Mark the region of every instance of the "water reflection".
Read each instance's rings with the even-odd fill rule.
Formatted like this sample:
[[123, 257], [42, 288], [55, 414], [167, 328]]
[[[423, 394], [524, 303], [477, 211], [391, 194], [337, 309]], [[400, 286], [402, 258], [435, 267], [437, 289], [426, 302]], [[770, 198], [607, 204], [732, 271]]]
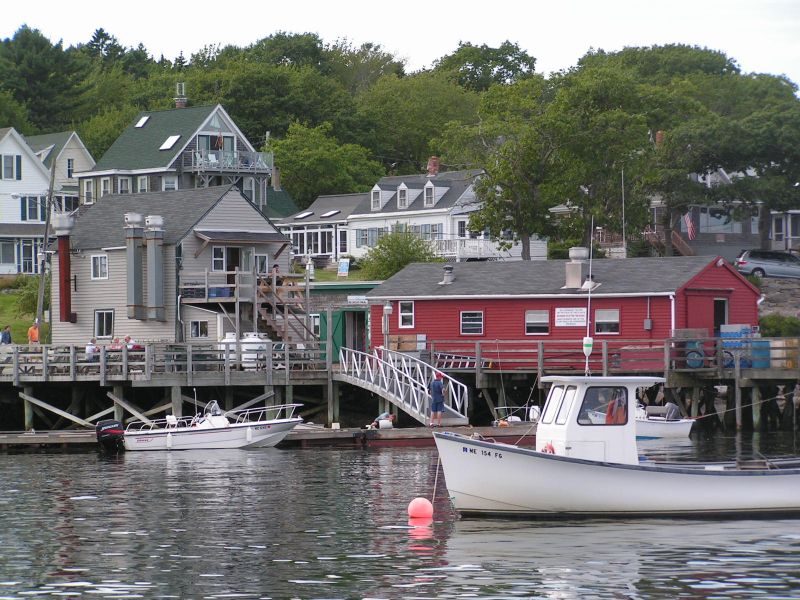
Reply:
[[[0, 455], [0, 598], [64, 595], [107, 598], [380, 598], [531, 597], [544, 598], [629, 597], [748, 597], [754, 595], [791, 596], [791, 590], [800, 589], [800, 551], [795, 522], [769, 521], [700, 522], [668, 521], [584, 522], [539, 524], [514, 521], [458, 521], [451, 509], [434, 449], [206, 451], [131, 454], [113, 459], [87, 454]], [[436, 481], [433, 524], [410, 523], [406, 511], [412, 497], [432, 497]], [[692, 442], [642, 450], [678, 457], [712, 452]]]

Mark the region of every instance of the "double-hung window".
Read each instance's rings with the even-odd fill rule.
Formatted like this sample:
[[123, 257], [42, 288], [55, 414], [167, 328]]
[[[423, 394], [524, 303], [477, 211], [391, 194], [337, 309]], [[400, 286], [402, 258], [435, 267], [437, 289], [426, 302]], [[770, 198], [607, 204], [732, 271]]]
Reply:
[[145, 193], [149, 191], [148, 186], [148, 176], [139, 176], [137, 180], [137, 189], [138, 193]]
[[549, 310], [527, 310], [525, 313], [525, 335], [545, 335], [549, 333]]
[[99, 339], [106, 338], [110, 338], [113, 336], [114, 314], [113, 309], [97, 309], [94, 313], [94, 337]]
[[408, 207], [408, 202], [407, 189], [401, 187], [398, 191], [398, 209], [404, 209]]
[[101, 186], [100, 197], [111, 193], [111, 180], [109, 177], [101, 178]]
[[93, 194], [94, 183], [92, 179], [88, 179], [83, 181], [83, 185], [84, 201], [85, 204], [93, 204], [94, 192]]
[[131, 177], [122, 177], [118, 179], [119, 190], [119, 194], [127, 194], [131, 193]]
[[225, 271], [225, 246], [213, 246], [212, 249], [212, 271]]
[[620, 331], [620, 313], [619, 309], [597, 309], [595, 312], [595, 333], [600, 334], [618, 334]]
[[399, 301], [399, 328], [414, 328], [414, 301]]
[[190, 338], [194, 339], [201, 338], [208, 338], [208, 320], [191, 320], [190, 323]]
[[482, 335], [484, 330], [483, 313], [482, 311], [462, 311], [460, 314], [460, 331], [462, 335]]
[[67, 176], [70, 180], [74, 177], [74, 159], [72, 158], [68, 158], [67, 161]]
[[162, 191], [174, 191], [178, 189], [178, 177], [175, 175], [165, 175], [163, 178], [163, 187]]
[[424, 188], [424, 207], [432, 207], [434, 204], [434, 190], [433, 186], [428, 186]]
[[11, 179], [22, 180], [21, 155], [2, 155], [2, 165], [0, 165], [0, 179], [7, 180], [13, 180]]
[[381, 206], [381, 195], [380, 190], [373, 190], [371, 194], [371, 210], [380, 210]]
[[107, 255], [91, 255], [91, 280], [101, 280], [108, 279], [108, 259]]

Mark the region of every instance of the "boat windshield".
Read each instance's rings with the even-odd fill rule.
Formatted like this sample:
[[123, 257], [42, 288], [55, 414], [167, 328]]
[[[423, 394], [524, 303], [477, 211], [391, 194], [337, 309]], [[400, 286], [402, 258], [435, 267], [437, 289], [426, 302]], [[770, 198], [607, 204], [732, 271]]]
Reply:
[[204, 415], [208, 416], [209, 415], [214, 416], [218, 416], [223, 414], [216, 400], [213, 400], [207, 404], [204, 411]]
[[564, 423], [571, 407], [575, 396], [576, 390], [575, 386], [554, 385], [551, 390], [546, 403], [541, 421], [546, 424], [552, 423], [554, 418], [558, 415], [558, 423]]
[[622, 425], [627, 423], [627, 388], [616, 387], [591, 387], [586, 390], [577, 421], [582, 425]]

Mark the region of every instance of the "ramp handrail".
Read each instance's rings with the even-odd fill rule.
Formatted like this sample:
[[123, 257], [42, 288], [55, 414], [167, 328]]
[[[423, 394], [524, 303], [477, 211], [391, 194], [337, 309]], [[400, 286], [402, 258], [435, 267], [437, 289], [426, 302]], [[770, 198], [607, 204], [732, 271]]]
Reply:
[[394, 399], [395, 403], [413, 413], [426, 418], [430, 404], [430, 384], [438, 373], [442, 373], [445, 393], [445, 405], [458, 414], [467, 419], [468, 401], [468, 391], [465, 385], [425, 362], [403, 353], [380, 348], [374, 350], [371, 354], [347, 348], [340, 347], [340, 374], [362, 381], [385, 391]]

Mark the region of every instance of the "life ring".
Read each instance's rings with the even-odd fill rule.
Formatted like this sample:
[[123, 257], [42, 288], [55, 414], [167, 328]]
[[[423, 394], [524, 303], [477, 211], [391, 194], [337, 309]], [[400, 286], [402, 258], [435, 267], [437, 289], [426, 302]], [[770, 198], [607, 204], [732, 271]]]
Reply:
[[551, 454], [555, 454], [555, 450], [553, 445], [549, 442], [542, 448], [541, 452], [544, 453]]

